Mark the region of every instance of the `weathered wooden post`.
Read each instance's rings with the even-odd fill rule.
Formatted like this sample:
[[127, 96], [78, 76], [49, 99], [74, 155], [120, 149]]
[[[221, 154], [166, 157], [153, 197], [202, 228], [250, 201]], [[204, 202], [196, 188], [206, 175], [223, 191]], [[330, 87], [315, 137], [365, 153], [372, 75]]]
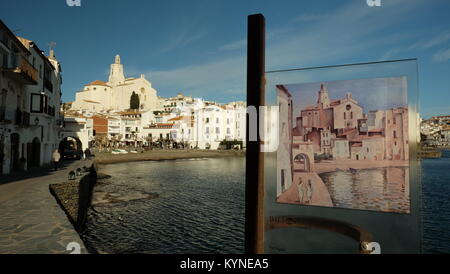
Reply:
[[260, 116], [259, 107], [265, 104], [265, 85], [264, 81], [265, 65], [265, 19], [262, 14], [248, 15], [248, 35], [247, 39], [248, 43], [247, 54], [247, 105], [255, 107], [257, 111], [258, 123], [256, 127], [250, 127], [258, 129], [257, 137], [257, 141], [249, 140], [252, 135], [249, 131], [249, 123], [256, 121], [251, 121], [247, 117], [247, 132], [246, 136], [247, 146], [246, 169], [246, 178], [245, 197], [246, 201], [245, 218], [245, 252], [248, 254], [260, 254], [264, 253], [264, 209], [263, 205], [264, 197], [264, 158], [261, 151], [259, 133], [259, 122]]

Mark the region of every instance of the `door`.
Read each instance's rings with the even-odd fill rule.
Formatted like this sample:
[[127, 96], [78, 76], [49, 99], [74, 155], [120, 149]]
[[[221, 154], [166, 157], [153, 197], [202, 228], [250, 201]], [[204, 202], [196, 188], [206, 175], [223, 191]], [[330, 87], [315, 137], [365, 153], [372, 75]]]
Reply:
[[11, 171], [18, 171], [20, 167], [19, 164], [19, 150], [20, 138], [19, 134], [15, 133], [11, 134]]

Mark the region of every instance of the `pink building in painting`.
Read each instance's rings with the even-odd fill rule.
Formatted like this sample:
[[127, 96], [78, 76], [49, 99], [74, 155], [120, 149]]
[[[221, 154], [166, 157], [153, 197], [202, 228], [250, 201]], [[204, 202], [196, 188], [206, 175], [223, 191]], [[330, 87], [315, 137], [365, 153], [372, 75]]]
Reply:
[[301, 110], [293, 130], [293, 136], [300, 137], [303, 141], [312, 143], [313, 151], [315, 155], [325, 155], [334, 159], [373, 160], [409, 160], [408, 129], [408, 110], [405, 106], [386, 110], [377, 110], [364, 114], [363, 109], [353, 97], [351, 93], [347, 93], [344, 99], [331, 100], [327, 88], [322, 84], [318, 93], [317, 105], [308, 106]]
[[[318, 93], [317, 101], [315, 105], [305, 107], [297, 113], [293, 111], [295, 103], [288, 89], [283, 85], [277, 85], [277, 90], [279, 110], [279, 147], [277, 153], [277, 202], [282, 203], [333, 207], [332, 195], [323, 180], [318, 174], [328, 165], [343, 163], [340, 167], [346, 166], [351, 169], [357, 163], [354, 161], [404, 161], [409, 160], [408, 125], [408, 108], [400, 107], [384, 110], [376, 110], [365, 113], [351, 93], [347, 93], [344, 98], [333, 100], [329, 97], [328, 89], [322, 84]], [[402, 171], [399, 169], [392, 174], [387, 175], [391, 181], [397, 178]], [[370, 168], [373, 163], [367, 162], [366, 168]], [[328, 160], [321, 164], [319, 160]], [[400, 178], [407, 178], [402, 174], [400, 174]], [[344, 183], [339, 187], [346, 187]], [[360, 184], [355, 187], [364, 187]]]

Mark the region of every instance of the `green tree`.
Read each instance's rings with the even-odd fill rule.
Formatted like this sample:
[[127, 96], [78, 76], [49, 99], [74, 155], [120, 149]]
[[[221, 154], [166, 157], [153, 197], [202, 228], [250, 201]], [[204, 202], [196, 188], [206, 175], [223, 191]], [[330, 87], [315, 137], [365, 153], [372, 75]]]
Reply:
[[133, 92], [130, 98], [130, 109], [139, 109], [140, 105], [140, 100], [138, 95], [133, 91]]

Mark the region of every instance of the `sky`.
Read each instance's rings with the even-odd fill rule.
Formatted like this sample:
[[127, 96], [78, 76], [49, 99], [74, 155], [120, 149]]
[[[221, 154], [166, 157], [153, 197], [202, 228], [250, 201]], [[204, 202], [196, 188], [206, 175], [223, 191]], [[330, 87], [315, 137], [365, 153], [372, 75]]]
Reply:
[[63, 102], [74, 101], [76, 91], [81, 90], [85, 84], [98, 80], [107, 81], [109, 68], [116, 54], [120, 54], [127, 78], [145, 74], [161, 97], [171, 97], [180, 92], [193, 97], [199, 97], [224, 103], [246, 99], [246, 55], [247, 15], [261, 13], [266, 17], [266, 71], [275, 70], [410, 58], [418, 58], [421, 115], [426, 118], [436, 115], [450, 114], [450, 8], [450, 0], [381, 0], [381, 7], [369, 7], [365, 0], [303, 0], [282, 1], [262, 0], [169, 0], [162, 1], [144, 0], [81, 0], [81, 7], [69, 7], [65, 0], [0, 0], [0, 17], [16, 35], [35, 41], [39, 47], [47, 52], [49, 43], [56, 42], [55, 52], [62, 65], [63, 73]]
[[353, 99], [357, 101], [359, 105], [363, 108], [363, 112], [367, 114], [369, 111], [390, 109], [396, 107], [408, 107], [407, 90], [407, 82], [406, 77], [392, 77], [388, 78], [379, 78], [361, 79], [311, 83], [307, 83], [286, 85], [287, 90], [291, 93], [294, 106], [294, 122], [296, 117], [300, 115], [300, 111], [309, 106], [317, 106], [318, 92], [322, 83], [328, 91], [330, 100], [331, 101], [345, 98], [347, 93], [351, 92]]

